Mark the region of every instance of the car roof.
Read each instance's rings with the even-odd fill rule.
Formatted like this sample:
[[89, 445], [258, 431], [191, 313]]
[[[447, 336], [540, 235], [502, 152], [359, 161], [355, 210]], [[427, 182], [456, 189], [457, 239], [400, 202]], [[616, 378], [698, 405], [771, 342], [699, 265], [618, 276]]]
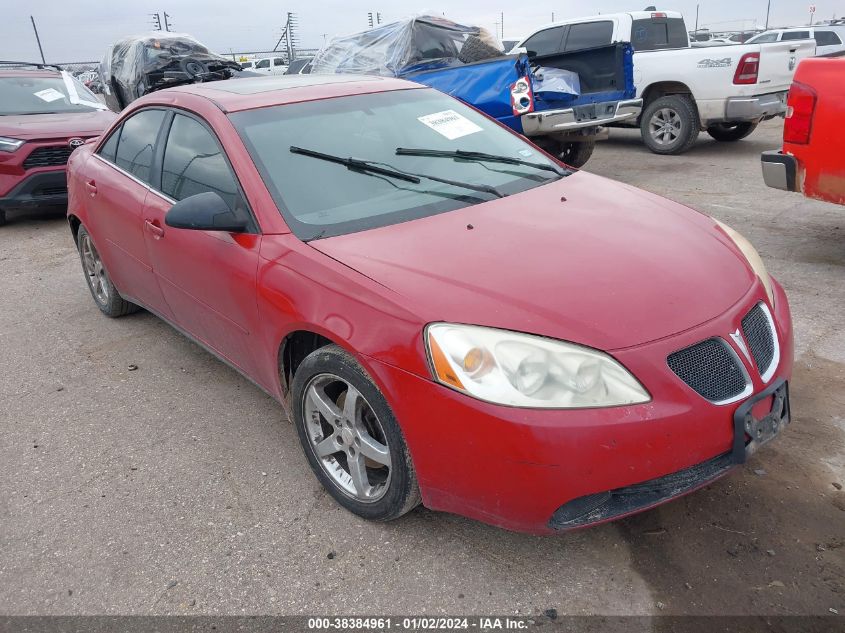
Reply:
[[276, 105], [352, 95], [399, 90], [424, 88], [424, 86], [407, 81], [387, 77], [354, 75], [328, 75], [310, 74], [244, 78], [185, 85], [151, 93], [144, 101], [148, 103], [166, 98], [167, 93], [178, 98], [177, 93], [186, 93], [208, 98], [226, 113]]

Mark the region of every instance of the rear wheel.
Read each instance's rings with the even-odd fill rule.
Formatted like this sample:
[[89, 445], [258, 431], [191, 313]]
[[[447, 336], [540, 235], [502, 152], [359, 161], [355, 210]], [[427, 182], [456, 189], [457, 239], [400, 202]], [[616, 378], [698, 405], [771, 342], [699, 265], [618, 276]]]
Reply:
[[80, 227], [77, 236], [77, 242], [82, 266], [90, 292], [97, 306], [106, 316], [113, 317], [123, 316], [138, 311], [140, 307], [125, 300], [120, 295], [110, 279], [104, 265], [89, 233], [84, 227]]
[[543, 149], [556, 157], [564, 163], [575, 168], [580, 168], [584, 166], [591, 157], [594, 152], [596, 141], [572, 142], [564, 142], [559, 140], [539, 138], [540, 139], [532, 139]]
[[671, 95], [657, 98], [647, 106], [642, 114], [640, 126], [643, 140], [647, 147], [654, 153], [668, 155], [676, 155], [687, 151], [695, 142], [700, 132], [700, 123], [696, 108], [690, 97], [685, 95]]
[[304, 359], [297, 369], [291, 387], [294, 422], [309, 464], [320, 482], [341, 506], [366, 519], [384, 521], [398, 518], [420, 503], [420, 495], [412, 462], [400, 428], [386, 400], [377, 387], [353, 357], [337, 346], [331, 345], [317, 350]]
[[2, 226], [6, 224], [6, 214], [4, 210], [0, 209], [0, 226]]
[[745, 138], [756, 130], [758, 123], [748, 122], [740, 122], [738, 123], [720, 123], [712, 125], [707, 129], [708, 134], [717, 141], [724, 142], [733, 142]]

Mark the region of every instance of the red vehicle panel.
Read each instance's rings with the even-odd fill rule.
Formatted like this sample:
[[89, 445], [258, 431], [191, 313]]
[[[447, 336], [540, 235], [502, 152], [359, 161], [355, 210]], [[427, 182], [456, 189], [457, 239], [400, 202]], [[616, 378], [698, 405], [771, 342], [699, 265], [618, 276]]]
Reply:
[[762, 158], [764, 177], [768, 186], [793, 191], [800, 191], [807, 197], [839, 204], [845, 204], [845, 112], [845, 86], [841, 80], [845, 69], [845, 59], [829, 59], [816, 58], [804, 60], [799, 64], [788, 99], [789, 109], [785, 125], [783, 147], [781, 151], [764, 153]]
[[[414, 506], [416, 489], [427, 507], [466, 515], [504, 528], [546, 534], [618, 518], [690, 492], [724, 475], [789, 422], [788, 382], [792, 369], [792, 325], [787, 298], [745, 239], [706, 216], [648, 193], [582, 172], [569, 173], [516, 135], [442, 95], [398, 80], [348, 81], [316, 77], [281, 88], [277, 79], [224, 82], [157, 92], [135, 102], [97, 144], [88, 144], [71, 158], [69, 218], [95, 300], [104, 313], [117, 317], [137, 304], [151, 309], [247, 375], [286, 406], [317, 476], [342, 505], [368, 518], [391, 519]], [[423, 155], [419, 174], [337, 157], [304, 157], [295, 142], [326, 150], [337, 141], [330, 113], [348, 103], [363, 120], [354, 153], [366, 157], [383, 135], [392, 154], [405, 127], [389, 120], [392, 106], [369, 119], [386, 102], [403, 112], [431, 100], [438, 122], [408, 114], [411, 130], [444, 145], [456, 133], [461, 143], [514, 144], [515, 154], [447, 160]], [[338, 230], [335, 223], [315, 232], [314, 222], [362, 199], [365, 210], [431, 195], [423, 182], [439, 172], [435, 202], [457, 207], [386, 222], [387, 211], [363, 218], [376, 224]], [[133, 117], [154, 107], [167, 112], [161, 125], [147, 135], [151, 154], [141, 178], [131, 175], [135, 165], [121, 162], [120, 144], [110, 160], [109, 140]], [[291, 132], [281, 129], [297, 116], [312, 117], [315, 110], [328, 112], [320, 129], [294, 124]], [[459, 365], [448, 365], [465, 337], [476, 342]], [[293, 210], [323, 197], [335, 205], [296, 215]], [[180, 136], [181, 116], [196, 120], [190, 142]], [[204, 147], [179, 160], [180, 143]], [[286, 166], [267, 170], [267, 152]], [[121, 187], [132, 193], [128, 201], [116, 199]], [[509, 353], [522, 360], [512, 371]]]

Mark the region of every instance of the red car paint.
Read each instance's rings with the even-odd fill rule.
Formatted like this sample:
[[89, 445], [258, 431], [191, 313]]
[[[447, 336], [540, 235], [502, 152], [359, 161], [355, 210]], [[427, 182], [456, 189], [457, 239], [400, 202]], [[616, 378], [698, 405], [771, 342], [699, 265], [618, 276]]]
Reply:
[[842, 78], [845, 73], [845, 59], [832, 59], [812, 58], [804, 60], [799, 64], [789, 96], [790, 112], [785, 123], [783, 149], [779, 152], [768, 152], [763, 155], [764, 169], [771, 168], [767, 163], [785, 164], [788, 176], [785, 181], [767, 176], [767, 184], [792, 191], [800, 191], [807, 197], [845, 205], [845, 88]]
[[[163, 216], [172, 202], [94, 156], [96, 145], [86, 145], [71, 157], [69, 217], [87, 227], [120, 294], [144, 305], [203, 343], [286, 405], [287, 394], [279, 373], [279, 351], [287, 335], [302, 330], [318, 333], [354, 354], [388, 399], [406, 437], [426, 507], [457, 513], [513, 530], [553, 534], [548, 521], [557, 508], [574, 499], [668, 475], [731, 451], [735, 411], [742, 403], [715, 406], [688, 387], [667, 367], [668, 354], [714, 336], [730, 341], [742, 318], [757, 302], [772, 303], [740, 251], [712, 219], [657, 196], [582, 172], [507, 198], [386, 227], [304, 243], [289, 230], [227, 115], [242, 109], [420, 87], [397, 79], [355, 79], [347, 82], [293, 87], [246, 96], [220, 91], [220, 82], [156, 92], [133, 103], [122, 118], [152, 104], [195, 112], [214, 129], [235, 170], [260, 226], [260, 235], [178, 230], [164, 226]], [[439, 321], [480, 324], [550, 336], [604, 349], [628, 368], [653, 396], [647, 404], [588, 410], [543, 410], [514, 408], [481, 402], [433, 381], [422, 336], [426, 324]], [[781, 358], [767, 386], [792, 376], [792, 327], [788, 301], [776, 281], [772, 308]], [[766, 387], [755, 370], [751, 372], [755, 395]]]
[[[0, 151], [0, 212], [10, 209], [64, 206], [67, 200], [65, 180], [65, 159], [61, 158], [49, 166], [26, 167], [25, 162], [32, 153], [40, 148], [51, 148], [66, 149], [71, 139], [88, 139], [96, 137], [116, 119], [116, 114], [106, 110], [98, 111], [48, 114], [0, 115], [0, 136], [26, 141], [21, 147], [13, 152]], [[48, 70], [0, 70], [0, 78], [11, 77], [59, 77], [59, 72]], [[32, 191], [27, 189], [26, 184], [35, 182]], [[0, 89], [0, 100], [4, 96]]]

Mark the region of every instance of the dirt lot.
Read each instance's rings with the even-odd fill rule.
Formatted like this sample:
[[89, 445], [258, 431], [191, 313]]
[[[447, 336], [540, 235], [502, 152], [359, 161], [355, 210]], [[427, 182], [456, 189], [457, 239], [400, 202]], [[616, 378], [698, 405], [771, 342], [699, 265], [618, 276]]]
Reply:
[[538, 613], [555, 608], [559, 614], [812, 614], [845, 613], [845, 330], [845, 209], [765, 188], [760, 175], [758, 153], [779, 145], [780, 125], [772, 122], [740, 144], [717, 144], [704, 134], [692, 151], [682, 157], [658, 157], [646, 151], [633, 131], [616, 131], [598, 149], [587, 169], [685, 202], [734, 226], [752, 240], [791, 297], [797, 341], [792, 427], [732, 476], [683, 499], [634, 518], [556, 538], [526, 537], [422, 508], [389, 525], [368, 524], [341, 510], [319, 487], [279, 406], [241, 377], [147, 312], [113, 321], [99, 315], [85, 287], [71, 238], [63, 218], [21, 217], [0, 230], [0, 435], [0, 614], [303, 614]]

